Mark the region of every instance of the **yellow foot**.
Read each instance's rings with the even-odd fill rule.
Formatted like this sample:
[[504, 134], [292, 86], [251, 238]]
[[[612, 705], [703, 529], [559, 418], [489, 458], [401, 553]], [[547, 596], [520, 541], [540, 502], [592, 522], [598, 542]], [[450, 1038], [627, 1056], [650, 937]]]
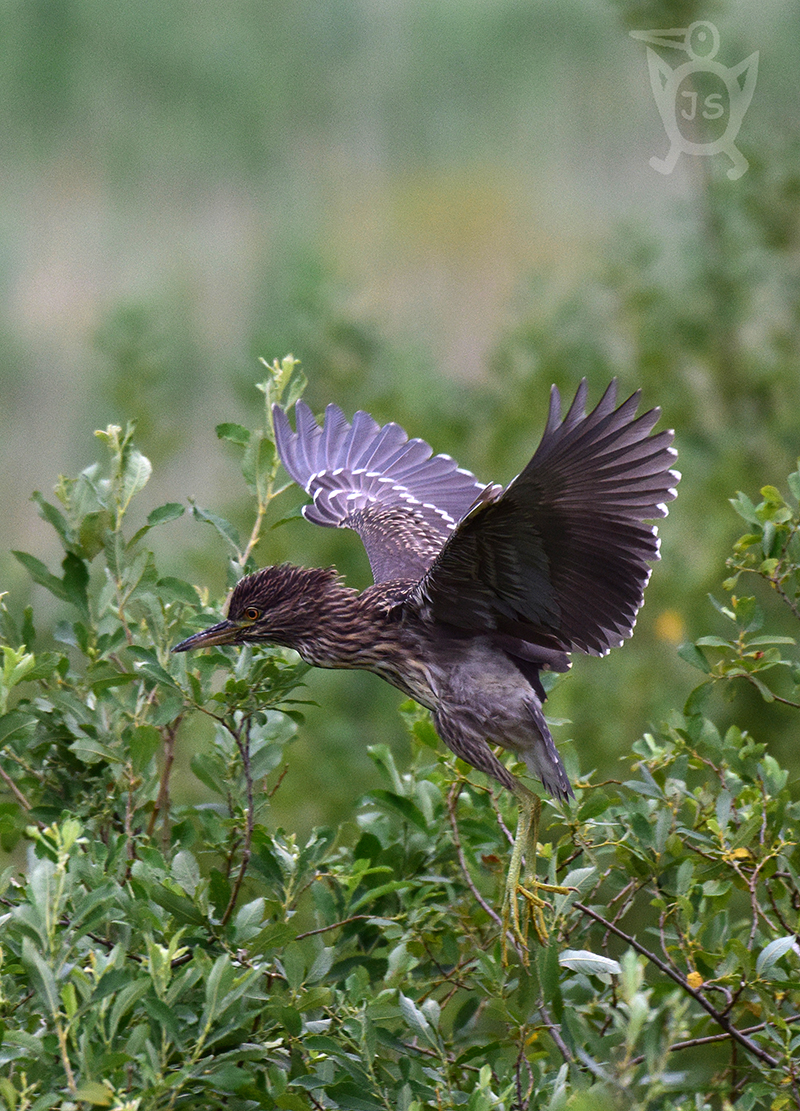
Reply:
[[[532, 921], [538, 943], [547, 945], [549, 933], [544, 913], [549, 904], [540, 894], [568, 894], [573, 888], [545, 883], [538, 880], [535, 874], [535, 866], [539, 819], [541, 803], [538, 797], [526, 791], [518, 793], [519, 809], [519, 820], [508, 871], [503, 901], [502, 925], [503, 933], [503, 962], [507, 964], [507, 944], [510, 936], [524, 965], [528, 965], [528, 932]], [[525, 875], [521, 881], [523, 854], [525, 858]], [[519, 905], [520, 895], [523, 901], [521, 916]]]

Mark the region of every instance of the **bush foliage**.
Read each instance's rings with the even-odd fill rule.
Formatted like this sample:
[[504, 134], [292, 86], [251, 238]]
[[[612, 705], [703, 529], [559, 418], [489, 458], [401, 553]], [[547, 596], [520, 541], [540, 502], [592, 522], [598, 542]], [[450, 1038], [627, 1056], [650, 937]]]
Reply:
[[[680, 650], [705, 676], [682, 710], [637, 742], [624, 782], [579, 778], [573, 803], [545, 806], [539, 864], [543, 878], [571, 888], [548, 907], [549, 945], [524, 951], [503, 936], [499, 911], [513, 825], [513, 799], [444, 752], [426, 715], [409, 702], [402, 711], [412, 742], [412, 763], [401, 772], [386, 745], [370, 749], [384, 780], [340, 829], [316, 829], [304, 843], [271, 820], [302, 713], [304, 665], [284, 649], [227, 649], [173, 657], [170, 646], [217, 617], [220, 600], [158, 569], [147, 536], [185, 513], [182, 504], [165, 504], [136, 525], [137, 497], [152, 472], [127, 427], [98, 432], [107, 457], [34, 501], [64, 547], [59, 573], [30, 554], [16, 553], [33, 578], [64, 607], [52, 641], [37, 632], [33, 611], [2, 607], [0, 839], [17, 860], [2, 873], [1, 1100], [10, 1111], [98, 1107], [150, 1111], [179, 1108], [523, 1111], [589, 1107], [782, 1109], [800, 1103], [797, 1062], [800, 1027], [798, 806], [784, 772], [759, 738], [714, 724], [714, 686], [745, 680], [768, 698], [796, 706], [800, 668], [789, 637], [769, 634], [771, 606], [733, 593], [746, 575], [763, 578], [796, 618], [800, 585], [800, 472], [789, 476], [790, 501], [768, 486], [757, 506], [741, 494], [735, 504], [749, 531], [735, 546], [722, 614], [733, 630]], [[254, 499], [254, 526], [247, 541], [214, 512], [191, 505], [196, 520], [213, 525], [228, 548], [230, 581], [251, 570], [267, 507], [280, 489], [269, 406], [298, 397], [304, 381], [294, 360], [268, 367], [263, 430], [221, 424], [217, 434], [241, 448], [243, 477]], [[175, 754], [189, 745], [201, 802], [173, 798]]]

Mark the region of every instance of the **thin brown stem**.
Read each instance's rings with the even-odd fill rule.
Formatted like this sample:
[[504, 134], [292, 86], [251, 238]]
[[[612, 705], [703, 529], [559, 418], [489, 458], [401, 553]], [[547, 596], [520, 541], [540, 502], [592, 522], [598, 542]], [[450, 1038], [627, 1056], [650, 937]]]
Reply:
[[[722, 1042], [729, 1040], [732, 1036], [727, 1032], [676, 1042], [668, 1047], [667, 1052], [674, 1052]], [[770, 1024], [765, 1022], [744, 1029], [740, 1032], [746, 1036], [757, 1033], [765, 1029]], [[783, 1020], [787, 1023], [792, 1023], [800, 1021], [800, 1015], [792, 1015]], [[631, 1060], [632, 1065], [640, 1064], [646, 1059], [644, 1054]]]
[[31, 810], [31, 805], [23, 793], [19, 789], [11, 777], [0, 766], [0, 776], [6, 784], [9, 789], [23, 808], [26, 810]]
[[643, 946], [633, 937], [580, 902], [575, 902], [574, 907], [612, 932], [676, 983], [702, 1007], [727, 1034], [751, 1054], [772, 1068], [779, 1068], [780, 1062], [769, 1054], [733, 1025], [724, 1014], [720, 1012], [698, 991], [692, 988], [683, 976]]
[[164, 852], [168, 851], [170, 844], [169, 809], [170, 791], [169, 787], [172, 768], [174, 763], [176, 734], [182, 719], [182, 715], [176, 718], [167, 728], [163, 735], [163, 756], [164, 762], [156, 805], [150, 816], [147, 829], [147, 836], [152, 837], [158, 815], [162, 814], [162, 845]]
[[317, 935], [337, 929], [353, 922], [372, 919], [374, 916], [370, 914], [357, 914], [329, 925], [301, 933], [295, 937], [295, 941], [299, 941], [309, 937]]
[[252, 849], [252, 838], [254, 826], [254, 799], [253, 782], [250, 763], [250, 742], [249, 734], [250, 722], [249, 717], [242, 729], [233, 735], [241, 757], [245, 777], [247, 798], [244, 836], [240, 868], [233, 886], [229, 902], [221, 919], [221, 926], [225, 926], [233, 913], [244, 879], [248, 867]]
[[483, 898], [475, 885], [468, 868], [462, 845], [455, 811], [462, 786], [461, 782], [456, 782], [450, 789], [447, 796], [447, 808], [453, 839], [463, 876], [473, 896], [478, 903], [497, 925], [502, 926], [502, 919], [497, 913]]
[[266, 511], [266, 507], [272, 495], [268, 494], [267, 500], [263, 502], [259, 501], [256, 517], [250, 537], [244, 550], [239, 556], [237, 561], [243, 571], [253, 550], [259, 541], [262, 522]]
[[575, 1060], [571, 1052], [561, 1036], [560, 1030], [551, 1018], [543, 1000], [536, 1005], [544, 1025], [565, 1062], [569, 1065], [575, 1064]]

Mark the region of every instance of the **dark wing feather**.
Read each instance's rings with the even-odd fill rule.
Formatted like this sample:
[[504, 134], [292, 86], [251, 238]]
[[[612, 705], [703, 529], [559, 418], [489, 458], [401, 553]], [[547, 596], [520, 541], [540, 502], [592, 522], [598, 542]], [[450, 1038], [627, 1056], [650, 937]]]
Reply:
[[[654, 408], [637, 419], [638, 391], [616, 408], [616, 380], [611, 383], [595, 410], [585, 415], [587, 388], [585, 379], [562, 422], [559, 392], [553, 387], [547, 424], [540, 445], [529, 464], [502, 494], [476, 507], [457, 527], [416, 589], [416, 602], [430, 605], [434, 618], [467, 629], [491, 631], [513, 654], [535, 662], [544, 657], [532, 646], [601, 655], [630, 636], [650, 573], [649, 562], [659, 558], [656, 530], [642, 522], [667, 515], [665, 503], [673, 498], [679, 475], [670, 469], [676, 457], [670, 431], [650, 435], [661, 411]], [[552, 661], [559, 670], [557, 650]]]
[[397, 579], [418, 580], [426, 572], [455, 526], [480, 498], [493, 496], [501, 487], [485, 487], [447, 455], [432, 456], [432, 448], [420, 439], [409, 440], [404, 430], [393, 422], [380, 427], [365, 411], [356, 412], [351, 425], [337, 406], [328, 405], [321, 428], [308, 407], [300, 401], [295, 405], [296, 429], [293, 433], [286, 413], [277, 406], [272, 409], [278, 455], [290, 476], [310, 494], [313, 502], [302, 510], [309, 521], [328, 527], [346, 527], [357, 531], [366, 549], [375, 582]]

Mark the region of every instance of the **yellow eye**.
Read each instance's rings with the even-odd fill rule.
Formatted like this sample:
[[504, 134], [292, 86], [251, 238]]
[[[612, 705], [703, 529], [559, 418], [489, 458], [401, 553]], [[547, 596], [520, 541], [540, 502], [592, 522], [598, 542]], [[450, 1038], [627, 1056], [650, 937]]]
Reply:
[[255, 622], [260, 617], [260, 611], [255, 607], [250, 607], [246, 608], [243, 615], [247, 621]]

